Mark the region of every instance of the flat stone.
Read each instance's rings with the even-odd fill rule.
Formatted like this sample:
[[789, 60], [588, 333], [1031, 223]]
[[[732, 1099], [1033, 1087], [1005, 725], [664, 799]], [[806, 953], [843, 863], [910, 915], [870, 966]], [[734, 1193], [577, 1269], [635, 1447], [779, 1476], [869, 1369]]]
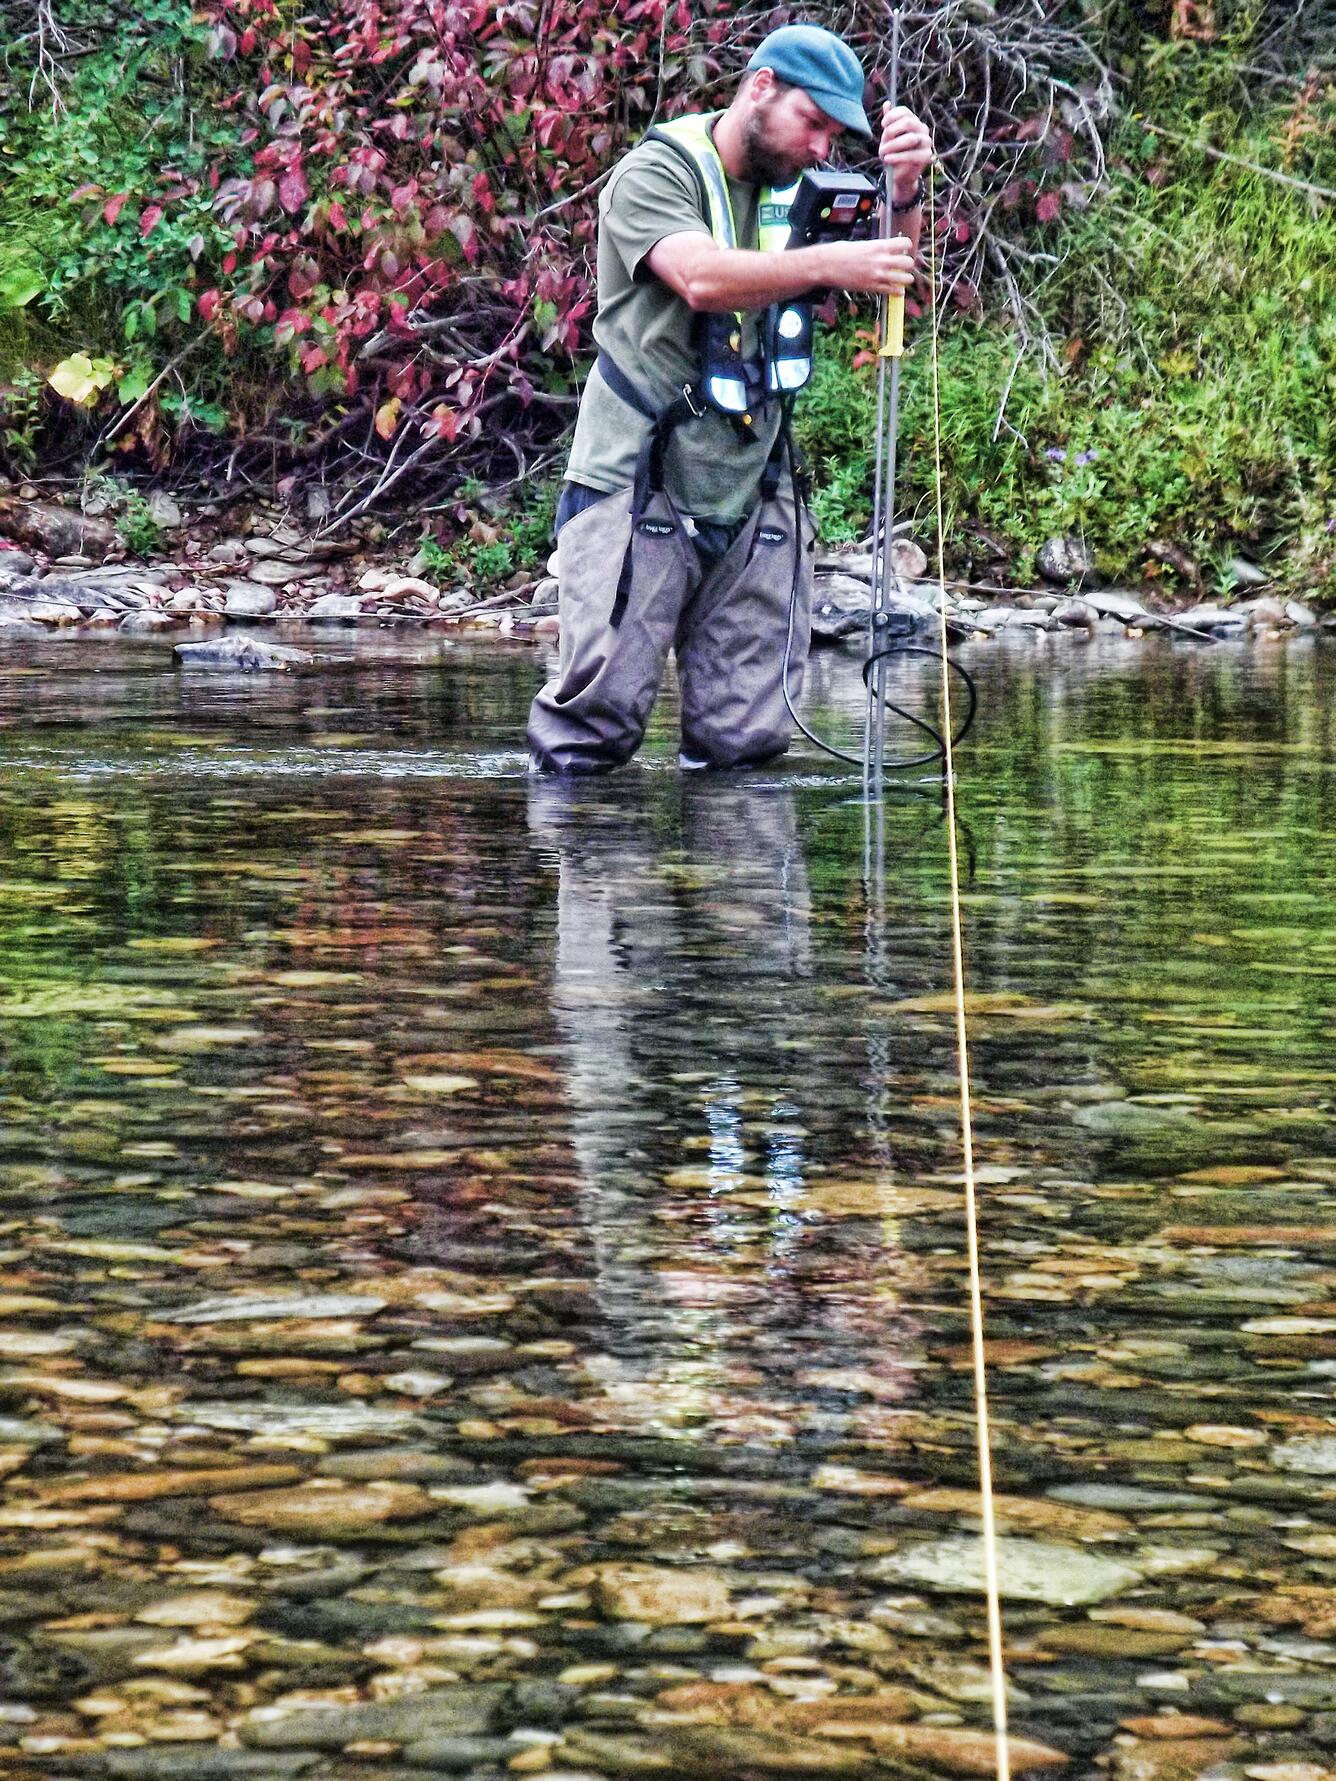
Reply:
[[207, 608], [208, 595], [204, 589], [192, 586], [169, 593], [164, 603], [164, 609], [170, 612], [188, 614]]
[[1051, 616], [1057, 625], [1067, 628], [1093, 628], [1099, 616], [1096, 610], [1087, 600], [1079, 598], [1070, 598], [1060, 602], [1053, 610]]
[[568, 1729], [555, 1754], [572, 1767], [618, 1776], [649, 1774], [698, 1777], [703, 1781], [723, 1781], [724, 1777], [763, 1775], [809, 1775], [872, 1776], [884, 1771], [868, 1751], [857, 1746], [744, 1729], [701, 1726], [662, 1731], [653, 1740], [588, 1731], [581, 1728]]
[[1239, 1739], [1185, 1739], [1181, 1740], [1152, 1740], [1115, 1752], [1111, 1771], [1117, 1781], [1193, 1781], [1206, 1770], [1228, 1759], [1246, 1746]]
[[303, 615], [306, 619], [314, 621], [355, 621], [363, 614], [363, 598], [354, 594], [328, 593], [317, 597], [305, 611]]
[[1091, 1481], [1051, 1487], [1047, 1494], [1056, 1501], [1081, 1505], [1096, 1509], [1128, 1512], [1190, 1510], [1211, 1508], [1217, 1500], [1208, 1496], [1155, 1488]]
[[1336, 1435], [1298, 1437], [1275, 1448], [1271, 1454], [1272, 1463], [1282, 1470], [1317, 1476], [1336, 1476]]
[[38, 1500], [45, 1504], [86, 1501], [105, 1502], [150, 1501], [162, 1498], [208, 1496], [230, 1487], [236, 1490], [284, 1485], [298, 1481], [303, 1473], [291, 1464], [262, 1465], [241, 1465], [232, 1468], [168, 1469], [130, 1473], [105, 1473], [91, 1478], [42, 1481], [38, 1488]]
[[885, 1726], [899, 1723], [916, 1716], [924, 1697], [906, 1689], [882, 1690], [875, 1694], [827, 1696], [820, 1700], [788, 1700], [766, 1687], [742, 1683], [693, 1682], [672, 1688], [657, 1696], [656, 1707], [664, 1712], [699, 1723], [784, 1728], [791, 1731], [816, 1730], [831, 1722], [846, 1726]]
[[1284, 609], [1286, 618], [1297, 627], [1304, 629], [1316, 628], [1319, 623], [1318, 615], [1307, 604], [1294, 600], [1287, 600]]
[[1270, 579], [1267, 572], [1258, 565], [1245, 558], [1234, 556], [1225, 563], [1225, 571], [1234, 583], [1240, 586], [1264, 586]]
[[1139, 1659], [1173, 1654], [1192, 1643], [1194, 1634], [1141, 1630], [1105, 1624], [1079, 1624], [1043, 1630], [1037, 1641], [1042, 1650], [1110, 1658]]
[[289, 671], [292, 667], [311, 664], [314, 659], [308, 652], [249, 636], [219, 637], [196, 643], [183, 643], [175, 646], [174, 653], [181, 667], [224, 672]]
[[[1129, 1525], [1126, 1517], [1095, 1508], [1072, 1508], [1044, 1498], [1029, 1499], [999, 1495], [992, 1498], [998, 1525], [1028, 1531], [1047, 1531], [1060, 1537], [1081, 1540], [1102, 1538], [1127, 1532]], [[913, 1493], [904, 1498], [902, 1505], [906, 1510], [978, 1517], [980, 1510], [979, 1492], [943, 1488]]]
[[75, 1675], [81, 1667], [83, 1673], [80, 1686], [84, 1688], [122, 1680], [137, 1673], [138, 1660], [173, 1643], [171, 1635], [154, 1629], [125, 1626], [82, 1630], [45, 1632], [34, 1644], [49, 1651], [53, 1649], [76, 1660]]
[[413, 1411], [358, 1404], [261, 1404], [252, 1402], [186, 1401], [174, 1405], [168, 1413], [177, 1421], [216, 1429], [263, 1435], [307, 1434], [331, 1441], [416, 1432], [423, 1426]]
[[1329, 1711], [1336, 1708], [1336, 1675], [1305, 1674], [1293, 1671], [1249, 1669], [1234, 1667], [1194, 1683], [1191, 1698], [1213, 1705], [1220, 1701], [1240, 1702], [1259, 1701], [1275, 1704], [1288, 1704], [1315, 1710]]
[[219, 1590], [181, 1591], [149, 1604], [135, 1614], [134, 1618], [137, 1623], [153, 1626], [174, 1627], [224, 1626], [242, 1625], [254, 1615], [258, 1604], [253, 1598], [240, 1596]]
[[703, 1624], [727, 1618], [731, 1611], [730, 1592], [720, 1576], [709, 1571], [635, 1565], [608, 1564], [587, 1568], [563, 1580], [563, 1587], [589, 1587], [596, 1608], [607, 1618], [665, 1625]]
[[[1073, 1606], [1102, 1601], [1140, 1583], [1143, 1573], [1126, 1563], [1076, 1548], [1034, 1540], [1002, 1537], [996, 1541], [1000, 1594], [1009, 1599]], [[969, 1538], [950, 1538], [934, 1543], [912, 1547], [877, 1561], [872, 1572], [879, 1577], [953, 1593], [981, 1593], [984, 1586], [982, 1540]]]
[[280, 1781], [284, 1777], [300, 1775], [320, 1760], [315, 1751], [257, 1751], [216, 1747], [204, 1748], [192, 1743], [189, 1748], [153, 1749], [143, 1747], [106, 1749], [101, 1755], [102, 1773], [129, 1781], [234, 1781], [238, 1777], [254, 1777], [258, 1781]]
[[147, 502], [147, 513], [152, 522], [163, 529], [172, 530], [179, 528], [184, 522], [181, 510], [173, 498], [163, 490], [154, 490], [149, 496]]
[[317, 1480], [287, 1489], [221, 1495], [210, 1498], [210, 1507], [220, 1516], [247, 1526], [333, 1538], [368, 1533], [383, 1524], [420, 1518], [433, 1512], [433, 1500], [421, 1489], [408, 1483], [373, 1483], [362, 1486], [347, 1486], [335, 1480]]
[[249, 580], [271, 587], [283, 586], [293, 582], [309, 579], [323, 573], [323, 566], [320, 562], [307, 558], [295, 561], [282, 558], [264, 558], [251, 564], [248, 574]]
[[162, 610], [146, 609], [126, 613], [119, 623], [118, 629], [123, 634], [154, 634], [176, 628], [180, 622], [179, 616]]
[[207, 560], [225, 565], [241, 567], [247, 566], [251, 560], [247, 545], [239, 539], [234, 538], [218, 541], [206, 552]]
[[1112, 591], [1098, 590], [1088, 590], [1081, 596], [1085, 603], [1102, 618], [1114, 620], [1123, 625], [1152, 626], [1158, 622], [1140, 601], [1130, 596]]
[[75, 554], [97, 561], [120, 548], [120, 540], [114, 526], [102, 520], [58, 505], [8, 494], [0, 496], [0, 532], [23, 543], [31, 545], [51, 557]]
[[370, 1316], [384, 1309], [386, 1301], [368, 1295], [342, 1294], [297, 1294], [265, 1296], [220, 1295], [164, 1317], [163, 1321], [178, 1324], [210, 1324], [232, 1321], [270, 1321], [295, 1318], [340, 1318]]
[[1249, 616], [1243, 612], [1223, 608], [1213, 604], [1203, 604], [1189, 609], [1180, 615], [1180, 622], [1196, 629], [1217, 633], [1242, 633], [1249, 627]]
[[260, 617], [272, 615], [278, 608], [278, 594], [270, 587], [259, 586], [246, 582], [230, 582], [226, 586], [223, 609], [224, 615], [239, 617]]
[[493, 1731], [509, 1689], [502, 1683], [460, 1684], [388, 1701], [341, 1707], [302, 1709], [260, 1708], [239, 1723], [237, 1730], [242, 1743], [252, 1748], [271, 1749], [340, 1750], [346, 1745], [363, 1740], [387, 1740], [408, 1745], [443, 1737], [484, 1736]]
[[25, 609], [26, 616], [32, 623], [48, 627], [64, 627], [78, 624], [82, 616], [80, 608], [76, 605], [40, 598], [29, 601]]
[[[874, 1733], [871, 1742], [878, 1755], [903, 1755], [932, 1769], [944, 1769], [950, 1774], [990, 1776], [999, 1772], [997, 1744], [994, 1733], [970, 1728], [915, 1724], [896, 1726]], [[1035, 1741], [1009, 1736], [1006, 1743], [1010, 1772], [1020, 1774], [1064, 1766], [1072, 1759], [1065, 1753]]]
[[1214, 1736], [1228, 1736], [1232, 1734], [1231, 1726], [1221, 1721], [1183, 1713], [1165, 1713], [1155, 1715], [1129, 1718], [1121, 1722], [1122, 1728], [1141, 1738], [1173, 1740]]
[[867, 582], [849, 575], [837, 573], [820, 573], [814, 576], [813, 587], [813, 603], [831, 603], [846, 611], [868, 613], [871, 605], [871, 594]]
[[413, 597], [435, 600], [439, 591], [434, 584], [418, 577], [407, 575], [392, 575], [384, 582], [379, 591], [382, 598], [390, 601], [407, 599]]

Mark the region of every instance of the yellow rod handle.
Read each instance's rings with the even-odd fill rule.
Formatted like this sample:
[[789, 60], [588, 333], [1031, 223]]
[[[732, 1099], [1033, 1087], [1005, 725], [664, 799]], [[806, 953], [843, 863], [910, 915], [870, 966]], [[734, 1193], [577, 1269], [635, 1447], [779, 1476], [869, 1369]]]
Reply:
[[883, 358], [898, 358], [904, 355], [904, 333], [905, 303], [904, 294], [900, 293], [886, 298], [883, 326], [883, 341], [879, 349], [879, 356]]

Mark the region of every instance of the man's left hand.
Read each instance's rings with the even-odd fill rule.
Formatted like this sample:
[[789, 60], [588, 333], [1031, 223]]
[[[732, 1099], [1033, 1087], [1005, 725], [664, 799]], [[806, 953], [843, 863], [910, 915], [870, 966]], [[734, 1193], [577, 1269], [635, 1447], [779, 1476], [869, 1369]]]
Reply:
[[897, 203], [911, 198], [919, 181], [934, 159], [932, 139], [926, 125], [906, 107], [886, 104], [883, 108], [882, 131], [879, 146], [879, 158], [888, 169], [893, 199]]

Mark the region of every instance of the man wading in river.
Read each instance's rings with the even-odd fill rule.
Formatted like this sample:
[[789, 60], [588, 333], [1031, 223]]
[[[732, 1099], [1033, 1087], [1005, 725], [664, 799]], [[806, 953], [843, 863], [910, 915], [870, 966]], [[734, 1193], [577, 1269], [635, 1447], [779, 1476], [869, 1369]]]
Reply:
[[[670, 648], [675, 648], [681, 689], [683, 766], [728, 767], [761, 761], [785, 751], [792, 731], [782, 681], [794, 597], [788, 693], [796, 703], [807, 653], [813, 534], [784, 459], [774, 365], [786, 349], [777, 336], [782, 304], [819, 288], [892, 295], [911, 284], [921, 223], [922, 176], [933, 155], [928, 131], [905, 107], [885, 108], [880, 143], [896, 233], [891, 239], [826, 241], [784, 252], [787, 186], [829, 156], [842, 130], [873, 136], [863, 107], [864, 75], [856, 55], [842, 40], [816, 26], [796, 24], [773, 32], [758, 48], [727, 111], [661, 125], [623, 159], [601, 194], [595, 339], [600, 353], [584, 390], [557, 518], [561, 632], [559, 669], [533, 702], [528, 731], [534, 767], [555, 772], [596, 773], [626, 762], [639, 746]], [[723, 368], [746, 398], [727, 412], [710, 400]]]

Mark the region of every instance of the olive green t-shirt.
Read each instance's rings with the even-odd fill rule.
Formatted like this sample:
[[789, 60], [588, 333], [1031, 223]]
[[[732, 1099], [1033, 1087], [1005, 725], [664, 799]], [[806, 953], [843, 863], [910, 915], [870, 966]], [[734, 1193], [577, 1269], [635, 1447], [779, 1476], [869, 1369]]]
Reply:
[[[593, 330], [595, 340], [655, 409], [665, 409], [700, 372], [694, 317], [687, 304], [649, 270], [647, 257], [659, 241], [677, 233], [711, 234], [693, 169], [673, 146], [653, 140], [642, 142], [621, 161], [601, 194], [598, 251], [598, 308]], [[776, 404], [756, 418], [755, 441], [742, 441], [730, 420], [714, 411], [683, 423], [675, 432], [666, 459], [666, 488], [681, 510], [696, 517], [729, 523], [748, 514], [780, 421]], [[609, 492], [630, 486], [649, 422], [612, 392], [595, 366], [584, 387], [567, 474], [569, 479]], [[759, 187], [728, 179], [737, 245], [756, 249]], [[743, 352], [756, 354], [761, 314], [750, 313], [744, 319]]]

